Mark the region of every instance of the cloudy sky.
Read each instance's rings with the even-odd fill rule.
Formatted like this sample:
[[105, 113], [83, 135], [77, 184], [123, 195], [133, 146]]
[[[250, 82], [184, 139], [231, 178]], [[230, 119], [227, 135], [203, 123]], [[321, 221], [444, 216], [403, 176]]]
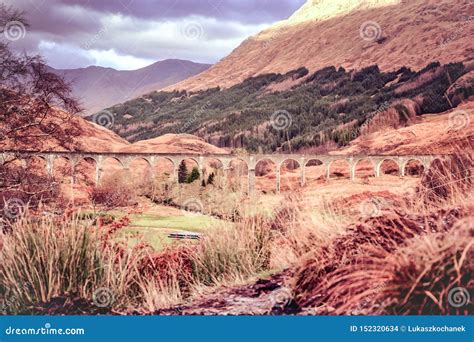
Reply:
[[6, 4], [25, 11], [30, 25], [25, 32], [16, 32], [11, 46], [18, 50], [39, 53], [44, 56], [49, 64], [56, 68], [74, 68], [96, 65], [125, 70], [140, 68], [156, 61], [171, 58], [189, 59], [197, 62], [214, 63], [224, 57], [236, 47], [247, 37], [258, 32], [279, 20], [285, 19], [303, 4], [306, 0], [5, 0]]

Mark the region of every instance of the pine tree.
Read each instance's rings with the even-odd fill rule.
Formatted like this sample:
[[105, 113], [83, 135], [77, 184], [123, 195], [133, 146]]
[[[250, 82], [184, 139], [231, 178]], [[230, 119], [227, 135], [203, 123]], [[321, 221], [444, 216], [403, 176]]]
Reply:
[[187, 168], [185, 164], [184, 160], [180, 163], [178, 171], [178, 181], [179, 183], [183, 183], [187, 182], [188, 177], [188, 173]]
[[214, 179], [215, 177], [214, 173], [211, 173], [208, 177], [207, 184], [212, 184], [214, 183]]
[[187, 176], [186, 183], [191, 183], [200, 178], [200, 176], [199, 169], [196, 167], [194, 167], [189, 175]]

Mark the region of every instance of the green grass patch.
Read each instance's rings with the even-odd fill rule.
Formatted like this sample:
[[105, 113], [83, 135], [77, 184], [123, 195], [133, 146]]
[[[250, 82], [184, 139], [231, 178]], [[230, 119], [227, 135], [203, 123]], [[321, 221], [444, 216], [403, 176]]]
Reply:
[[213, 227], [221, 221], [208, 216], [202, 215], [167, 216], [162, 216], [151, 214], [141, 214], [139, 215], [131, 215], [131, 227], [156, 228], [179, 230], [195, 232], [201, 232]]
[[131, 247], [142, 241], [147, 243], [157, 251], [163, 250], [167, 246], [180, 243], [182, 240], [171, 239], [167, 237], [171, 232], [182, 231], [194, 232], [204, 234], [207, 230], [215, 228], [221, 221], [211, 217], [202, 215], [166, 216], [146, 213], [148, 214], [138, 214], [130, 216], [131, 222], [129, 227], [121, 230], [117, 233], [117, 238], [126, 238]]

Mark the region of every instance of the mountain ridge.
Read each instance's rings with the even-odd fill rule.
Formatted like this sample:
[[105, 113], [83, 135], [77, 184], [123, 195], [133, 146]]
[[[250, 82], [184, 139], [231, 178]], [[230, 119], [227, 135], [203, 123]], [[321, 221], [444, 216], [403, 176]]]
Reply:
[[84, 115], [88, 115], [101, 110], [107, 107], [147, 93], [154, 90], [163, 88], [197, 74], [207, 69], [211, 64], [197, 63], [185, 60], [175, 59], [166, 59], [136, 70], [117, 70], [109, 67], [89, 66], [84, 68], [68, 69], [57, 69], [51, 68], [52, 71], [64, 77], [67, 81], [71, 83], [73, 93], [81, 102], [85, 110]]
[[[439, 61], [443, 64], [451, 62], [463, 61], [474, 56], [474, 50], [470, 46], [470, 37], [474, 31], [474, 18], [466, 16], [466, 13], [474, 13], [474, 4], [459, 0], [453, 1], [445, 1], [417, 0], [408, 2], [392, 0], [367, 0], [351, 1], [346, 9], [343, 4], [348, 4], [348, 0], [308, 0], [294, 15], [247, 39], [230, 54], [204, 72], [164, 89], [193, 91], [218, 87], [227, 88], [243, 81], [247, 78], [268, 73], [282, 73], [304, 66], [312, 72], [331, 65], [356, 70], [376, 64], [384, 71], [392, 71], [404, 66], [414, 69], [419, 69], [426, 65], [426, 61]], [[327, 11], [316, 11], [325, 7]]]

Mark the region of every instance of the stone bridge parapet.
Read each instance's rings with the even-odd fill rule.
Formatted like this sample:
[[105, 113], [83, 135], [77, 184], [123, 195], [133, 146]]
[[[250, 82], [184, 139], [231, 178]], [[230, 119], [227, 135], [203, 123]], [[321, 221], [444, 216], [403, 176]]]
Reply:
[[305, 171], [307, 164], [311, 161], [319, 161], [326, 169], [326, 178], [329, 180], [331, 164], [336, 161], [345, 161], [349, 166], [351, 179], [355, 180], [356, 176], [355, 172], [357, 164], [362, 161], [368, 161], [372, 164], [376, 177], [380, 176], [382, 163], [388, 160], [392, 160], [398, 165], [400, 176], [405, 176], [405, 169], [409, 161], [419, 161], [426, 171], [435, 159], [443, 159], [447, 156], [439, 155], [319, 155], [297, 154], [254, 154], [244, 155], [222, 154], [199, 154], [163, 153], [140, 153], [90, 152], [60, 152], [38, 151], [18, 151], [9, 150], [0, 152], [0, 161], [15, 158], [25, 162], [32, 157], [38, 157], [46, 160], [46, 168], [49, 175], [53, 175], [54, 161], [58, 158], [65, 158], [70, 162], [73, 176], [77, 163], [83, 159], [94, 161], [96, 170], [95, 180], [99, 185], [105, 159], [112, 158], [119, 162], [124, 169], [129, 169], [132, 161], [139, 159], [146, 161], [153, 172], [156, 162], [161, 159], [166, 159], [173, 164], [174, 175], [177, 179], [179, 165], [185, 160], [194, 160], [198, 166], [201, 176], [205, 165], [208, 161], [217, 160], [225, 171], [232, 168], [232, 161], [240, 160], [247, 165], [248, 173], [248, 193], [252, 194], [254, 190], [257, 165], [263, 161], [270, 161], [275, 165], [276, 179], [276, 191], [280, 192], [281, 170], [283, 164], [288, 161], [292, 161], [298, 164], [300, 171], [301, 183], [302, 187], [306, 183]]

